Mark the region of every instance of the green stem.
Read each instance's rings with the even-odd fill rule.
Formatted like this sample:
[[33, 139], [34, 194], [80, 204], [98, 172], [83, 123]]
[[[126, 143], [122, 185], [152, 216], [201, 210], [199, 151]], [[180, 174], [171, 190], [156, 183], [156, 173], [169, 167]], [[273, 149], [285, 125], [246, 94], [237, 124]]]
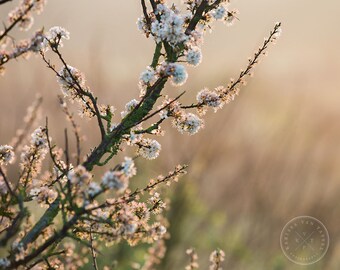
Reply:
[[151, 66], [151, 67], [155, 69], [159, 61], [159, 59], [161, 55], [162, 43], [160, 42], [161, 43], [157, 43], [154, 54], [153, 59]]

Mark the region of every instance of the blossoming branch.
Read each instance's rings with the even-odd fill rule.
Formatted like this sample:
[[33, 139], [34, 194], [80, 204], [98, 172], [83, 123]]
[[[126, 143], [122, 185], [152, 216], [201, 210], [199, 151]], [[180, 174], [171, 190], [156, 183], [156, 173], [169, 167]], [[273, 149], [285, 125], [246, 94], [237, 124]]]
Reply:
[[[195, 101], [188, 105], [181, 102], [184, 92], [179, 95], [164, 96], [161, 91], [169, 81], [174, 87], [181, 87], [188, 79], [187, 65], [197, 67], [203, 60], [201, 49], [205, 34], [213, 29], [213, 24], [220, 21], [231, 27], [238, 18], [238, 12], [230, 8], [229, 0], [188, 0], [184, 2], [185, 11], [168, 1], [162, 0], [141, 1], [142, 16], [137, 20], [137, 26], [141, 33], [155, 44], [154, 53], [149, 65], [139, 75], [140, 96], [127, 102], [123, 111], [118, 114], [113, 104], [101, 104], [88, 84], [84, 74], [77, 68], [69, 64], [62, 52], [63, 45], [70, 37], [70, 33], [58, 25], [45, 32], [42, 27], [28, 39], [14, 42], [9, 34], [16, 27], [23, 31], [29, 30], [33, 23], [33, 13], [40, 13], [46, 3], [41, 0], [22, 0], [17, 8], [10, 12], [3, 30], [0, 34], [0, 72], [5, 75], [5, 65], [11, 60], [20, 57], [28, 58], [32, 54], [40, 56], [43, 62], [55, 75], [61, 91], [59, 97], [61, 108], [72, 125], [77, 151], [74, 159], [70, 152], [68, 131], [64, 131], [65, 147], [55, 145], [49, 134], [50, 127], [47, 120], [44, 125], [37, 127], [29, 136], [28, 131], [36, 121], [40, 98], [32, 106], [25, 120], [25, 128], [18, 132], [11, 145], [4, 144], [0, 146], [0, 191], [1, 195], [0, 216], [0, 246], [7, 250], [6, 256], [0, 259], [0, 269], [76, 269], [71, 265], [84, 266], [86, 257], [91, 258], [94, 269], [98, 269], [97, 259], [100, 248], [98, 241], [113, 245], [125, 240], [132, 246], [142, 242], [154, 245], [141, 269], [152, 269], [165, 254], [164, 238], [168, 237], [165, 211], [168, 206], [163, 197], [162, 187], [170, 185], [186, 172], [186, 165], [179, 165], [167, 174], [150, 179], [147, 185], [134, 191], [130, 189], [129, 182], [142, 168], [136, 168], [135, 158], [155, 159], [161, 154], [161, 145], [156, 138], [165, 134], [162, 125], [165, 121], [171, 121], [173, 127], [183, 134], [194, 135], [204, 127], [203, 117], [209, 108], [216, 112], [235, 98], [241, 87], [271, 43], [275, 43], [281, 32], [280, 23], [276, 24], [262, 45], [249, 60], [248, 64], [235, 80], [211, 90], [206, 88], [199, 90]], [[80, 129], [68, 107], [72, 103], [76, 103], [83, 118], [95, 119], [101, 139], [100, 143], [92, 148], [90, 153], [82, 155]], [[112, 158], [122, 151], [123, 144], [135, 148], [135, 157], [125, 157], [119, 164], [112, 164]], [[223, 251], [218, 250], [211, 254], [211, 269], [220, 269], [224, 256]], [[37, 221], [31, 217], [27, 203], [34, 203], [46, 209]], [[20, 166], [18, 179], [8, 179], [10, 165], [17, 162]], [[82, 259], [73, 251], [76, 241], [87, 247], [87, 252]], [[195, 252], [189, 249], [190, 263], [186, 269], [198, 268]], [[94, 175], [93, 168], [104, 165], [107, 170], [102, 176]], [[48, 171], [43, 165], [48, 155], [53, 165]], [[50, 54], [57, 55], [58, 63], [52, 63]], [[20, 145], [25, 141], [29, 142], [24, 146]], [[9, 1], [3, 0], [0, 5]]]

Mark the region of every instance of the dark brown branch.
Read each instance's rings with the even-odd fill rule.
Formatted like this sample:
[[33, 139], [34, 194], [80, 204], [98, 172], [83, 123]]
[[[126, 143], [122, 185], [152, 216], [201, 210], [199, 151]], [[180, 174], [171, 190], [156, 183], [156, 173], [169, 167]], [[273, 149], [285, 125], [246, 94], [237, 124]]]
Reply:
[[5, 28], [4, 32], [0, 35], [0, 41], [6, 36], [7, 36], [10, 31], [23, 19], [34, 6], [34, 2], [33, 4], [31, 4], [26, 8], [21, 16], [20, 16], [14, 21], [12, 23], [9, 27], [5, 27]]
[[5, 4], [5, 3], [13, 1], [14, 0], [0, 0], [0, 5]]
[[104, 138], [106, 134], [99, 109], [97, 105], [97, 101], [95, 97], [89, 92], [83, 89], [79, 83], [78, 80], [76, 80], [68, 67], [67, 63], [66, 62], [63, 58], [61, 54], [57, 48], [53, 47], [52, 46], [53, 51], [57, 54], [60, 60], [63, 64], [65, 68], [68, 72], [72, 79], [75, 83], [77, 85], [78, 89], [82, 95], [84, 95], [90, 98], [91, 101], [94, 108], [97, 119], [101, 133], [102, 140]]
[[68, 109], [65, 102], [61, 96], [59, 96], [59, 100], [64, 113], [65, 113], [68, 119], [71, 123], [75, 137], [76, 141], [76, 148], [77, 152], [76, 157], [76, 164], [79, 165], [80, 163], [80, 157], [81, 153], [80, 142], [79, 128], [74, 119], [72, 114], [71, 113]]
[[202, 18], [203, 13], [205, 12], [207, 7], [208, 7], [208, 0], [203, 0], [197, 9], [186, 30], [185, 32], [188, 36], [194, 29], [195, 31], [196, 26], [198, 23]]
[[147, 8], [145, 2], [145, 0], [141, 0], [141, 3], [144, 16], [146, 20], [146, 22], [148, 26], [148, 27], [150, 31], [151, 25], [151, 21], [149, 16], [148, 15]]

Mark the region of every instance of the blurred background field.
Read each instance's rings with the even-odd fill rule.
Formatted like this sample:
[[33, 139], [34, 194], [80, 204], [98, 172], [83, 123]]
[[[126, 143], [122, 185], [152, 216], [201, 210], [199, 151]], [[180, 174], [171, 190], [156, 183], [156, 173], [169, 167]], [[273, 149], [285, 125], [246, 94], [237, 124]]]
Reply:
[[[247, 59], [261, 43], [276, 21], [282, 21], [283, 33], [277, 45], [270, 48], [269, 54], [255, 70], [255, 77], [250, 80], [237, 99], [216, 114], [209, 112], [204, 130], [192, 137], [182, 136], [168, 125], [166, 136], [161, 139], [162, 151], [159, 159], [151, 162], [139, 162], [139, 171], [144, 170], [140, 177], [155, 176], [160, 173], [165, 173], [179, 163], [190, 164], [189, 174], [170, 192], [173, 202], [169, 215], [172, 238], [168, 241], [168, 251], [160, 269], [182, 269], [186, 262], [185, 249], [194, 246], [200, 256], [200, 265], [206, 266], [210, 251], [216, 247], [226, 250], [225, 269], [241, 270], [274, 269], [340, 269], [340, 107], [340, 33], [338, 29], [340, 4], [335, 0], [321, 2], [302, 0], [273, 1], [269, 0], [250, 1], [234, 0], [231, 5], [240, 11], [239, 20], [231, 29], [222, 24], [216, 24], [214, 33], [206, 35], [203, 50], [203, 63], [196, 69], [190, 68], [188, 83], [180, 88], [167, 87], [167, 93], [172, 96], [178, 95], [182, 89], [187, 91], [185, 99], [189, 102], [203, 86], [213, 87], [228, 83], [230, 77], [236, 77], [240, 69], [246, 65]], [[141, 13], [139, 1], [105, 0], [95, 2], [87, 0], [50, 0], [43, 14], [36, 17], [33, 29], [61, 25], [71, 32], [71, 40], [65, 42], [63, 53], [68, 62], [85, 73], [89, 84], [101, 102], [110, 103], [120, 111], [125, 103], [139, 94], [137, 83], [140, 72], [150, 63], [154, 44], [138, 33], [135, 23]], [[8, 63], [6, 75], [0, 79], [0, 144], [8, 143], [21, 123], [27, 107], [31, 104], [37, 92], [43, 96], [43, 116], [48, 116], [51, 127], [51, 136], [62, 142], [61, 122], [65, 118], [59, 108], [57, 97], [59, 90], [54, 76], [45, 66], [39, 57], [33, 57], [27, 61], [22, 59]], [[292, 218], [301, 215], [315, 216], [327, 226], [330, 236], [330, 248], [322, 261], [307, 267], [298, 267], [286, 259], [280, 249], [279, 239], [282, 228]], [[107, 262], [131, 256], [136, 261], [143, 257], [142, 251], [131, 253], [128, 247], [122, 246], [118, 249], [108, 249], [105, 253]], [[78, 119], [87, 138], [84, 148], [85, 152], [98, 141], [97, 133], [93, 133], [93, 123]], [[0, 14], [3, 21], [14, 2], [1, 7]], [[29, 35], [21, 32], [20, 37]], [[121, 265], [120, 269], [131, 267]]]

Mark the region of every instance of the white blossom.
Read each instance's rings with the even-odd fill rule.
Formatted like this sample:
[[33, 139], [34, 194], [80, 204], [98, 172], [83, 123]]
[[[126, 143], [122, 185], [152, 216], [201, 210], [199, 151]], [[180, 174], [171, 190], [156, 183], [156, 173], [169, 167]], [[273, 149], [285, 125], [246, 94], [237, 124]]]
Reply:
[[10, 164], [14, 161], [15, 157], [14, 150], [13, 152], [13, 147], [8, 145], [0, 145], [0, 165], [3, 164], [5, 165]]
[[91, 173], [88, 172], [85, 167], [81, 166], [83, 165], [78, 165], [78, 166], [68, 172], [68, 178], [71, 183], [75, 185], [80, 184], [85, 184], [89, 182], [89, 181], [92, 177]]
[[102, 186], [103, 184], [104, 188], [113, 189], [120, 192], [124, 191], [127, 187], [127, 182], [122, 172], [118, 171], [109, 171], [105, 173], [102, 179]]
[[62, 38], [63, 39], [67, 40], [70, 39], [70, 33], [65, 29], [59, 26], [55, 26], [51, 28], [50, 28], [48, 32], [46, 34], [46, 39], [53, 45], [63, 46], [62, 42]]
[[121, 170], [126, 177], [130, 178], [136, 175], [137, 171], [135, 164], [132, 158], [126, 157], [125, 156], [125, 161], [122, 163], [121, 168], [122, 166]]
[[207, 105], [216, 109], [216, 108], [220, 108], [223, 104], [222, 100], [219, 95], [219, 94], [206, 88], [202, 90], [197, 94], [197, 98], [198, 103]]
[[156, 73], [155, 72], [153, 68], [151, 67], [147, 67], [147, 69], [141, 73], [140, 78], [141, 81], [146, 84], [151, 83], [153, 81], [154, 81]]
[[121, 117], [123, 118], [127, 115], [137, 106], [139, 102], [135, 99], [132, 99], [132, 100], [128, 102], [125, 106], [125, 110], [121, 112]]
[[150, 160], [155, 159], [158, 157], [161, 149], [161, 145], [155, 140], [154, 140], [147, 138], [148, 139], [143, 139], [140, 143], [140, 147], [138, 151], [139, 154], [143, 157]]
[[186, 51], [186, 61], [191, 65], [196, 66], [200, 64], [202, 60], [202, 54], [200, 48], [196, 47], [194, 47]]
[[63, 67], [59, 72], [57, 78], [60, 88], [64, 95], [65, 96], [71, 95], [72, 96], [76, 95], [76, 93], [73, 89], [79, 85], [82, 87], [85, 85], [85, 76], [77, 69], [73, 67], [68, 65], [67, 67]]
[[174, 119], [173, 124], [178, 130], [181, 133], [187, 133], [191, 135], [196, 134], [204, 125], [204, 123], [202, 119], [201, 119], [196, 115], [192, 113], [188, 113], [186, 114], [182, 114], [182, 116], [178, 118]]
[[218, 7], [212, 11], [212, 16], [215, 18], [213, 19], [219, 20], [223, 20], [226, 16], [228, 13], [228, 12], [225, 6], [222, 5]]
[[179, 86], [182, 85], [186, 82], [188, 75], [186, 70], [184, 66], [176, 63], [169, 63], [167, 66], [165, 71], [167, 75], [171, 77], [172, 78], [172, 82], [175, 86]]

